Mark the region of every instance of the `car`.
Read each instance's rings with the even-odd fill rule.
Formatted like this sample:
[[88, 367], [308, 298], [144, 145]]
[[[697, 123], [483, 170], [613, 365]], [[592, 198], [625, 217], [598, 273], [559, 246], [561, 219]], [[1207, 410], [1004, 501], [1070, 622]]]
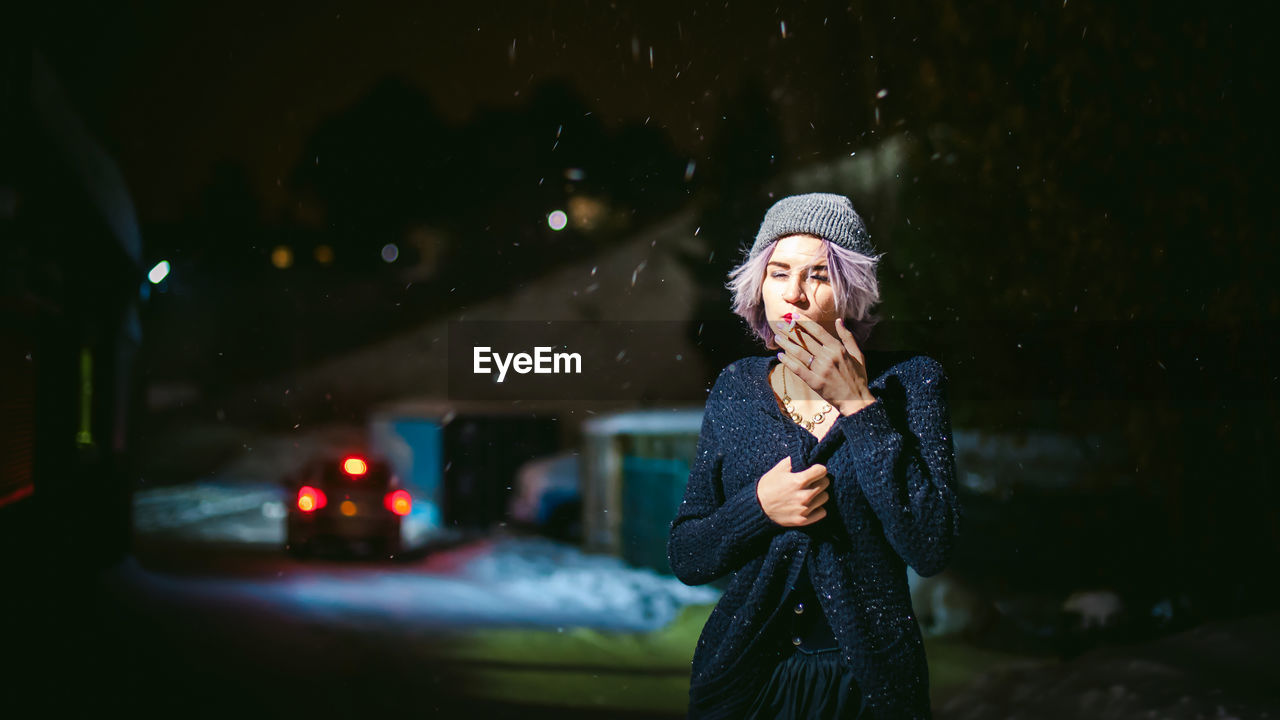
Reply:
[[525, 463], [516, 471], [516, 486], [509, 502], [507, 514], [513, 524], [519, 528], [531, 530], [564, 542], [577, 543], [582, 542], [582, 497], [580, 489], [580, 460], [578, 451], [569, 451], [560, 454], [536, 458]]
[[393, 558], [401, 553], [401, 526], [412, 507], [412, 498], [387, 462], [361, 454], [345, 453], [321, 456], [307, 463], [289, 482], [286, 547], [289, 553], [299, 558], [330, 550], [349, 550]]

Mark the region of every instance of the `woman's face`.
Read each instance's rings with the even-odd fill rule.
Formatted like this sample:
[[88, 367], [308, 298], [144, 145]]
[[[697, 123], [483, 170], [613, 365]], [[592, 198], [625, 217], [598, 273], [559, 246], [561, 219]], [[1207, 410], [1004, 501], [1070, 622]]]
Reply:
[[827, 266], [825, 241], [812, 235], [790, 235], [780, 239], [775, 245], [767, 267], [762, 287], [763, 301], [766, 314], [772, 328], [780, 320], [785, 322], [788, 312], [798, 319], [807, 319], [818, 323], [833, 336], [838, 337], [835, 326], [837, 317], [835, 299]]

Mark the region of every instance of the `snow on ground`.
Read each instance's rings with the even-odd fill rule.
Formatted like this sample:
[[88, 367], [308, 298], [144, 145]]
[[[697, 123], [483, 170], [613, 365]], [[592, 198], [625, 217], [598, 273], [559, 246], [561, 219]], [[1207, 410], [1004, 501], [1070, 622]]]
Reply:
[[546, 628], [583, 627], [623, 631], [650, 631], [666, 626], [685, 605], [715, 602], [720, 592], [705, 587], [693, 588], [650, 570], [629, 567], [617, 558], [585, 554], [576, 547], [539, 538], [508, 538], [484, 541], [433, 554], [420, 566], [290, 565], [275, 578], [181, 577], [152, 572], [136, 565], [127, 565], [121, 580], [127, 585], [147, 592], [219, 603], [248, 603], [331, 623], [382, 624], [409, 624], [440, 627], [521, 626]]
[[620, 627], [645, 630], [659, 628], [671, 621], [682, 606], [715, 602], [721, 593], [705, 587], [689, 587], [672, 577], [646, 569], [629, 568], [615, 557], [585, 554], [573, 546], [544, 539], [505, 538], [496, 541], [489, 552], [478, 555], [463, 568], [463, 574], [472, 581], [496, 588], [503, 595], [531, 609], [551, 613], [566, 609], [574, 615], [616, 619]]
[[378, 572], [361, 575], [357, 583], [339, 573], [312, 572], [296, 573], [282, 581], [254, 584], [249, 590], [257, 599], [289, 603], [332, 620], [346, 617], [457, 628], [471, 626], [521, 626], [547, 628], [582, 627], [622, 631], [652, 631], [669, 624], [684, 605], [715, 602], [720, 593], [703, 588], [691, 588], [649, 570], [628, 567], [617, 558], [587, 555], [571, 546], [535, 538], [508, 538], [479, 543], [456, 552], [461, 559], [453, 568], [422, 572]]
[[136, 491], [134, 498], [134, 531], [140, 534], [164, 533], [187, 539], [214, 542], [279, 545], [284, 542], [285, 491], [282, 485], [265, 483], [228, 483], [224, 481], [205, 481], [189, 484]]

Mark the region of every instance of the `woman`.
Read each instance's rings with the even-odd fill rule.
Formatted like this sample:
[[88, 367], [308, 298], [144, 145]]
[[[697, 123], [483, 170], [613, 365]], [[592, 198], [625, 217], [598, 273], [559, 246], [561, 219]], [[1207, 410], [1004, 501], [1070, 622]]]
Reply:
[[847, 197], [818, 193], [785, 197], [768, 210], [746, 261], [731, 274], [736, 310], [774, 354], [744, 357], [723, 369], [710, 392], [685, 496], [670, 527], [668, 558], [674, 574], [688, 585], [704, 584], [729, 575], [728, 585], [702, 632], [693, 657], [689, 713], [690, 718], [930, 718], [927, 665], [920, 632], [912, 610], [905, 566], [926, 577], [942, 571], [959, 535], [961, 512], [954, 490], [954, 450], [945, 395], [946, 377], [938, 361], [920, 354], [893, 362], [869, 362], [860, 348], [875, 322], [870, 309], [878, 300], [874, 254], [865, 225]]

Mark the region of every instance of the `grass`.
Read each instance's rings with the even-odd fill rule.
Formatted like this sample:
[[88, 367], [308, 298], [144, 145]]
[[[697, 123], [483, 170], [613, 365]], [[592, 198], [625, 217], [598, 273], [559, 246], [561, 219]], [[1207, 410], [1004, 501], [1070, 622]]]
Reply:
[[608, 708], [682, 715], [686, 710], [690, 664], [697, 639], [713, 605], [686, 606], [669, 625], [651, 632], [612, 632], [569, 626], [560, 631], [517, 629], [483, 629], [453, 634], [444, 647], [436, 643], [430, 652], [438, 659], [445, 654], [461, 672], [462, 692], [502, 702], [602, 709]]
[[[488, 700], [556, 707], [624, 710], [683, 716], [687, 708], [690, 663], [697, 640], [713, 605], [687, 606], [668, 626], [652, 632], [607, 632], [584, 628], [565, 628], [561, 631], [518, 629], [483, 629], [453, 634], [443, 646], [436, 636], [430, 651], [435, 659], [446, 659], [458, 672], [459, 692]], [[930, 670], [931, 690], [935, 702], [962, 688], [987, 671], [1028, 660], [1021, 656], [973, 647], [955, 638], [932, 638], [925, 641]]]

